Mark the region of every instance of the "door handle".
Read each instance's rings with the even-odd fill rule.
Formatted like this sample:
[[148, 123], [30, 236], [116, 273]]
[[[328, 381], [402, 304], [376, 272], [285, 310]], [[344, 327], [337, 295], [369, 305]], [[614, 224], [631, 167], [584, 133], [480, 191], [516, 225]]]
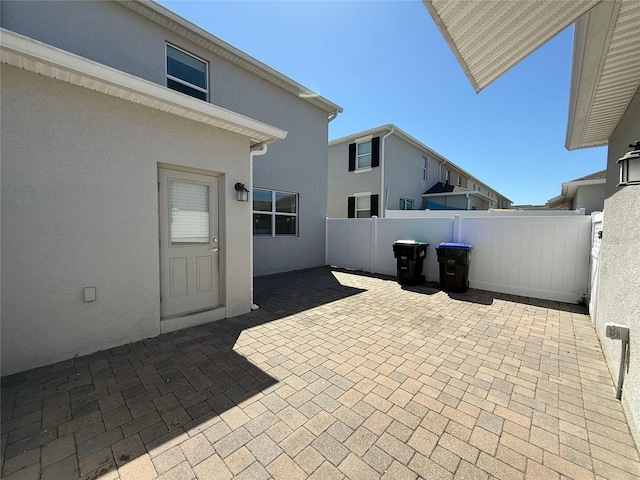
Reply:
[[[207, 251], [211, 252], [218, 252], [218, 246], [216, 245], [214, 246]], [[212, 242], [215, 244], [217, 244], [218, 240], [217, 238], [212, 238]]]
[[219, 248], [218, 250], [218, 247], [214, 247], [208, 250], [210, 252], [218, 252]]

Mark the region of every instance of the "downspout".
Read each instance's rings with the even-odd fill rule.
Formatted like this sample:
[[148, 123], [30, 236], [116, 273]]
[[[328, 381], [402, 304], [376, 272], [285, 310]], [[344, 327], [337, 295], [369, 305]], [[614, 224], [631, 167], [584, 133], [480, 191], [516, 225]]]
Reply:
[[385, 163], [386, 141], [387, 138], [395, 132], [395, 126], [392, 126], [390, 131], [382, 137], [381, 153], [380, 157], [381, 175], [381, 187], [380, 191], [381, 195], [381, 204], [380, 208], [381, 218], [385, 218], [385, 209], [388, 202], [388, 194], [385, 190]]
[[[249, 201], [252, 210], [253, 201], [252, 203], [253, 189], [253, 160], [255, 156], [264, 155], [267, 151], [269, 145], [262, 143], [250, 149], [250, 169], [249, 192]], [[251, 228], [251, 235], [249, 255], [250, 265], [250, 292], [251, 310], [255, 310], [260, 309], [258, 305], [254, 303], [254, 285], [253, 274], [254, 270], [253, 263], [253, 228]]]
[[471, 209], [470, 202], [470, 194], [467, 193], [466, 195], [467, 201], [467, 208], [465, 209], [469, 210]]

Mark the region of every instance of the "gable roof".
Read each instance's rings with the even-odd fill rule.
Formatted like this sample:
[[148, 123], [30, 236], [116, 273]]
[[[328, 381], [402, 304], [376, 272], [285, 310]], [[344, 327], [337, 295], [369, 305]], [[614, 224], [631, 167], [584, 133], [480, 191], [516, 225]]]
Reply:
[[556, 208], [571, 204], [572, 199], [575, 197], [579, 187], [595, 185], [606, 185], [606, 169], [571, 181], [562, 183], [561, 194], [547, 201], [547, 205], [551, 208]]
[[0, 29], [0, 64], [6, 64], [61, 81], [181, 117], [189, 119], [249, 137], [251, 145], [268, 144], [286, 138], [287, 132], [283, 130], [212, 104], [196, 99], [151, 82], [32, 39], [4, 29]]
[[138, 14], [150, 20], [233, 63], [270, 82], [298, 97], [320, 108], [329, 114], [331, 120], [344, 110], [337, 105], [261, 62], [176, 14], [168, 9], [150, 0], [115, 0]]
[[479, 91], [566, 27], [575, 22], [569, 117], [565, 145], [569, 150], [606, 144], [640, 85], [640, 34], [640, 0], [603, 1], [599, 0], [537, 0], [533, 2], [521, 1], [422, 0], [475, 89]]

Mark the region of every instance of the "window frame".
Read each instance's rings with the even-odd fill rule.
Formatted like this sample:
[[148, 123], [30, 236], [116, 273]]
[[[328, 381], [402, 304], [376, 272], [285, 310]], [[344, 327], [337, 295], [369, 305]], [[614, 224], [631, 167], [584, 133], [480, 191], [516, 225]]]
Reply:
[[[373, 162], [373, 144], [372, 139], [367, 139], [369, 140], [364, 140], [360, 142], [356, 142], [355, 170], [358, 171], [371, 170]], [[369, 143], [369, 152], [365, 154], [360, 154], [359, 149], [361, 145]], [[369, 164], [366, 166], [361, 166], [360, 161], [361, 157], [367, 156], [368, 154], [369, 160]]]
[[445, 172], [445, 184], [449, 185], [450, 183], [450, 170], [446, 169]]
[[421, 175], [421, 179], [423, 180], [427, 180], [428, 178], [428, 157], [424, 156], [422, 156]]
[[[399, 205], [399, 209], [405, 211], [410, 210], [414, 210], [415, 201], [412, 199], [401, 197], [400, 200]], [[407, 209], [409, 202], [411, 207]]]
[[[371, 218], [371, 194], [355, 195], [355, 203], [354, 218]], [[358, 201], [361, 199], [366, 199], [369, 201], [369, 205], [367, 209], [362, 208], [358, 209]], [[358, 216], [358, 212], [368, 212], [368, 214], [364, 216]]]
[[[208, 61], [189, 52], [169, 42], [165, 42], [165, 78], [178, 83], [187, 87], [205, 94], [204, 102], [209, 100], [209, 63]], [[196, 60], [203, 63], [205, 66], [205, 79], [206, 87], [205, 89], [180, 78], [169, 74], [168, 70], [168, 49], [171, 48], [191, 57]], [[194, 98], [199, 98], [184, 92], [179, 92], [193, 97]], [[167, 81], [167, 87], [174, 91], [178, 91], [170, 87]]]
[[[299, 237], [299, 214], [300, 196], [298, 193], [259, 187], [254, 187], [252, 194], [252, 219], [253, 223], [252, 234], [254, 238], [264, 238]], [[271, 211], [263, 210], [256, 210], [253, 197], [253, 193], [257, 190], [265, 191], [271, 193]], [[276, 217], [291, 217], [295, 218], [295, 234], [285, 233], [287, 234], [278, 234], [276, 231]], [[277, 211], [277, 194], [294, 195], [295, 197], [295, 213]], [[267, 234], [255, 233], [255, 215], [269, 215], [271, 218], [271, 232]]]

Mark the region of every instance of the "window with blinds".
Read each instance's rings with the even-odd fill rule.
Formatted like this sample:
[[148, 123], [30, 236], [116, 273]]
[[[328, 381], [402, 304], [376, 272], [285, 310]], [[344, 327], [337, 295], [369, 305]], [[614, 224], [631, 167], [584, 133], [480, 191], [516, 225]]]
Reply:
[[171, 243], [180, 245], [209, 243], [210, 230], [209, 199], [209, 186], [190, 182], [171, 180], [169, 203], [171, 223]]

